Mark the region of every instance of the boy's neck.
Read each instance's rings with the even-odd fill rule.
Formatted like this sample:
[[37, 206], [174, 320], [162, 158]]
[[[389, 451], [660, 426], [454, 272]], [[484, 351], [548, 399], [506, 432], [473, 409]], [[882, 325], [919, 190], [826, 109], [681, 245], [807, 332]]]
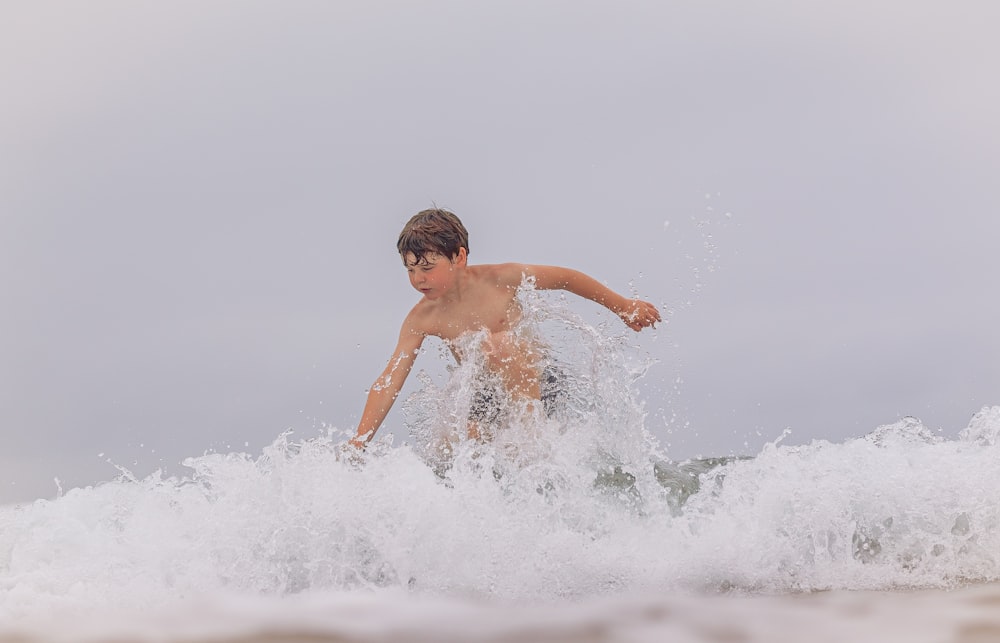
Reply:
[[451, 269], [455, 272], [454, 281], [452, 287], [445, 293], [441, 299], [441, 303], [446, 304], [452, 304], [460, 302], [462, 300], [466, 284], [468, 266], [465, 264], [454, 263]]

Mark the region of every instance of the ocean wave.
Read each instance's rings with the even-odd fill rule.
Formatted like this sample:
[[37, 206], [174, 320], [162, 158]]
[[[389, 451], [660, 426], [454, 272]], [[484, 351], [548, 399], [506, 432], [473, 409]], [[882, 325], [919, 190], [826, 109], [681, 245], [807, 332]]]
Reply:
[[[0, 619], [50, 612], [82, 614], [108, 607], [148, 609], [196, 596], [313, 596], [341, 593], [401, 592], [410, 597], [515, 601], [575, 601], [626, 594], [675, 592], [768, 594], [836, 589], [944, 588], [1000, 580], [1000, 509], [994, 501], [1000, 491], [1000, 407], [984, 407], [954, 441], [943, 439], [910, 417], [851, 440], [790, 446], [777, 439], [752, 456], [672, 462], [644, 428], [644, 412], [633, 385], [649, 365], [619, 338], [605, 336], [555, 305], [530, 299], [528, 320], [546, 331], [563, 372], [567, 396], [559, 413], [528, 412], [515, 416], [489, 444], [458, 439], [467, 416], [456, 390], [474, 386], [476, 374], [455, 370], [442, 385], [428, 380], [409, 405], [413, 444], [377, 440], [365, 454], [351, 457], [341, 446], [346, 434], [333, 429], [306, 439], [285, 432], [259, 454], [208, 454], [187, 459], [188, 476], [136, 479], [125, 471], [119, 479], [66, 492], [60, 498], [0, 509]], [[452, 446], [446, 454], [429, 446], [445, 439]]]

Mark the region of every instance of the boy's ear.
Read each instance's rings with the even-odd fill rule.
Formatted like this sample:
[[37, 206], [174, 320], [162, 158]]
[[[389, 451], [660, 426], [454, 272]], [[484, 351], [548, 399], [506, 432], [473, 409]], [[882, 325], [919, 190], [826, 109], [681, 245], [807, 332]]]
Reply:
[[465, 265], [467, 262], [467, 249], [464, 247], [460, 247], [458, 252], [453, 260], [454, 263], [459, 264]]

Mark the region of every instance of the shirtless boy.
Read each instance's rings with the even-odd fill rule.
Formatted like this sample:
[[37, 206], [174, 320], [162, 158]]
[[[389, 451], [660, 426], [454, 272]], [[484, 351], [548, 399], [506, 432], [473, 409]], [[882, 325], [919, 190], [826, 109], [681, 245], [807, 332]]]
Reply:
[[397, 345], [387, 366], [371, 388], [352, 445], [360, 448], [373, 438], [400, 392], [425, 336], [437, 336], [454, 347], [454, 341], [464, 333], [486, 330], [483, 348], [487, 368], [498, 374], [512, 399], [538, 400], [540, 396], [539, 372], [532, 358], [532, 346], [511, 332], [522, 316], [516, 293], [526, 276], [531, 277], [537, 289], [562, 289], [601, 304], [619, 316], [629, 328], [638, 331], [661, 320], [659, 312], [653, 304], [619, 295], [596, 280], [578, 271], [562, 267], [518, 264], [468, 265], [468, 233], [456, 215], [444, 209], [428, 209], [412, 217], [401, 233], [396, 245], [412, 285], [423, 296], [403, 321]]

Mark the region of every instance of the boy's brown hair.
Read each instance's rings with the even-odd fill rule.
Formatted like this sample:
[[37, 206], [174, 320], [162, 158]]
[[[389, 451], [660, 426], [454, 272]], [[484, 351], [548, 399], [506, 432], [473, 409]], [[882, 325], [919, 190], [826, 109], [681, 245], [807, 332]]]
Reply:
[[426, 263], [428, 254], [437, 253], [453, 260], [463, 246], [468, 254], [468, 232], [458, 217], [450, 211], [438, 208], [432, 208], [420, 212], [413, 216], [404, 227], [397, 242], [397, 248], [401, 256], [405, 258], [408, 253], [412, 253], [417, 263]]

